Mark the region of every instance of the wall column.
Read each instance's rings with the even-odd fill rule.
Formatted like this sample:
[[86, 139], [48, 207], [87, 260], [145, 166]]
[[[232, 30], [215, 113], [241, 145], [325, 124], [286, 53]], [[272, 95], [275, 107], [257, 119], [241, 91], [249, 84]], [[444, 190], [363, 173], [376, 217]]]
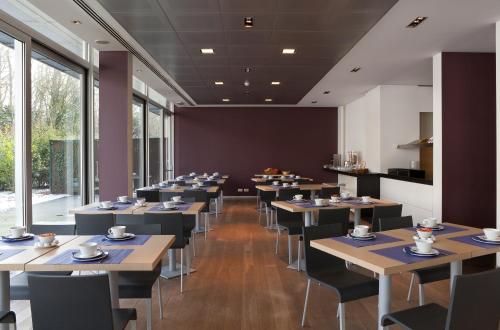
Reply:
[[125, 195], [132, 196], [132, 92], [132, 57], [129, 52], [121, 51], [100, 51], [99, 56], [99, 158], [99, 180], [100, 200], [116, 200], [116, 196]]
[[[499, 131], [500, 123], [500, 22], [497, 22], [496, 25], [496, 224], [497, 228], [500, 228], [500, 129]], [[497, 253], [497, 266], [500, 266], [500, 253]]]

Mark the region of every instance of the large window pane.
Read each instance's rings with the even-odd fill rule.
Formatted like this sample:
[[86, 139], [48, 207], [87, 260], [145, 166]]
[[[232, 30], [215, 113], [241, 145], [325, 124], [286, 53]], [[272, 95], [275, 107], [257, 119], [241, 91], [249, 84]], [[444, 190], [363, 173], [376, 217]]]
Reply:
[[81, 204], [80, 186], [81, 182], [80, 161], [80, 143], [82, 100], [82, 74], [73, 70], [61, 63], [55, 61], [39, 52], [33, 51], [32, 58], [32, 185], [33, 223], [46, 223], [75, 221], [67, 215], [69, 210]]
[[171, 134], [171, 121], [172, 117], [169, 115], [164, 115], [164, 140], [163, 144], [164, 166], [164, 179], [173, 179], [173, 167], [171, 153], [172, 148], [171, 147], [171, 141], [172, 143]]
[[133, 123], [132, 127], [133, 131], [132, 138], [133, 136], [133, 171], [132, 175], [133, 181], [133, 190], [144, 186], [144, 102], [140, 99], [134, 97], [133, 102], [132, 115]]
[[99, 180], [98, 163], [99, 157], [98, 159], [99, 149], [99, 81], [94, 79], [94, 84], [93, 89], [94, 93], [93, 116], [93, 140], [94, 138], [93, 145], [93, 155], [94, 177], [94, 201], [99, 201]]
[[20, 98], [22, 96], [17, 93], [22, 83], [22, 75], [21, 68], [17, 64], [22, 58], [22, 50], [23, 44], [8, 35], [0, 32], [0, 233], [5, 233], [9, 227], [13, 226], [17, 222], [22, 224], [22, 212], [21, 187], [16, 185], [16, 175], [21, 176], [21, 171], [16, 172], [16, 167], [20, 168], [21, 162], [18, 160], [16, 165], [16, 158], [21, 158], [22, 146], [16, 143], [16, 135], [22, 134], [22, 129], [21, 125], [16, 125], [16, 119], [21, 119], [22, 106]]
[[161, 169], [161, 148], [162, 126], [161, 113], [164, 109], [149, 103], [148, 120], [148, 132], [149, 154], [149, 184], [155, 184], [160, 181]]

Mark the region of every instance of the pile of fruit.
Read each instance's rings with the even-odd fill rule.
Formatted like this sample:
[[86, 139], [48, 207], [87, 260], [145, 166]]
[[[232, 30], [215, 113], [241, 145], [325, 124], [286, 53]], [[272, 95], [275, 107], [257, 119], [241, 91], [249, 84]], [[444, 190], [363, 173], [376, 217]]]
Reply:
[[264, 169], [264, 174], [269, 175], [275, 175], [280, 174], [280, 170], [276, 168], [268, 168]]

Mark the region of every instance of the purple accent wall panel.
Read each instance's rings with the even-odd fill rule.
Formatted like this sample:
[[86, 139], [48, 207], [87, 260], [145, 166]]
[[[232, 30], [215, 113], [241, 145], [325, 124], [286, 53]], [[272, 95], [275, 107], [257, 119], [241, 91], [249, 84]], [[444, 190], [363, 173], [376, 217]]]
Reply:
[[132, 58], [130, 53], [121, 51], [100, 51], [99, 56], [99, 147], [98, 162], [100, 200], [115, 200], [118, 195], [132, 195], [131, 179], [132, 150], [131, 143], [131, 131], [132, 69]]
[[496, 227], [496, 124], [495, 53], [443, 53], [442, 62], [443, 149], [442, 153], [443, 179], [442, 213], [443, 219], [450, 222], [478, 227]]
[[[326, 164], [337, 150], [337, 108], [259, 107], [224, 107], [196, 108], [182, 107], [175, 110], [175, 169], [177, 175], [193, 171], [202, 172], [218, 171], [222, 174], [229, 174], [231, 178], [223, 189], [226, 196], [255, 195], [254, 183], [250, 180], [255, 173], [262, 173], [265, 168], [272, 167], [290, 170], [305, 177], [311, 177], [317, 182], [335, 182], [336, 178], [322, 169], [323, 164]], [[238, 193], [237, 188], [251, 188], [248, 193]]]

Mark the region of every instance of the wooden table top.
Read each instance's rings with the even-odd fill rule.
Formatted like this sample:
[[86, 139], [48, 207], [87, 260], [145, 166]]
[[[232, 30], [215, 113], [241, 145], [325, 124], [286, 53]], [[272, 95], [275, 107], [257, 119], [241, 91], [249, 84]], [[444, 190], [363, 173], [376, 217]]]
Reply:
[[[300, 190], [304, 190], [317, 191], [322, 189], [323, 188], [330, 188], [337, 187], [337, 183], [320, 183], [316, 184], [300, 184], [296, 187], [291, 187], [294, 188], [299, 188]], [[280, 187], [269, 185], [256, 185], [256, 189], [258, 190], [265, 191], [278, 191], [284, 187]]]
[[454, 224], [450, 224], [454, 226], [464, 228], [467, 230], [436, 236], [436, 241], [432, 247], [455, 253], [449, 255], [433, 258], [422, 258], [422, 261], [409, 264], [371, 252], [372, 251], [390, 247], [399, 246], [403, 247], [410, 244], [415, 245], [413, 238], [416, 232], [405, 229], [400, 229], [381, 232], [385, 235], [395, 237], [404, 241], [373, 245], [364, 247], [354, 247], [348, 244], [331, 239], [323, 239], [311, 241], [311, 246], [325, 252], [351, 262], [379, 274], [388, 275], [453, 262], [451, 261], [463, 260], [479, 256], [500, 252], [500, 246], [493, 246], [487, 249], [469, 244], [451, 240], [449, 238], [482, 233], [481, 229]]
[[392, 201], [376, 199], [374, 198], [369, 198], [374, 204], [352, 204], [344, 202], [334, 203], [336, 204], [330, 204], [330, 206], [318, 207], [302, 207], [296, 204], [290, 203], [286, 201], [272, 201], [270, 205], [286, 210], [290, 212], [305, 212], [323, 209], [349, 208], [352, 209], [365, 209], [372, 208], [376, 206], [384, 206], [397, 205], [400, 204]]
[[[261, 177], [268, 176], [279, 177], [283, 176], [283, 174], [254, 174], [254, 177]], [[287, 176], [293, 176], [291, 175], [295, 176], [296, 175], [292, 173], [288, 173], [290, 174], [287, 174]]]
[[[179, 186], [179, 187], [175, 189], [169, 188], [160, 188], [159, 191], [162, 192], [175, 192], [180, 193], [185, 192], [183, 191], [193, 188], [190, 186]], [[208, 187], [202, 187], [203, 190], [205, 190], [210, 193], [215, 193], [219, 191], [221, 187], [217, 186], [210, 186]]]
[[[33, 246], [17, 246], [14, 244], [4, 245], [3, 242], [0, 246], [0, 250], [22, 249], [24, 251], [14, 255], [1, 261], [0, 262], [0, 271], [24, 271], [26, 264], [50, 252], [57, 247], [43, 248], [37, 248]], [[77, 237], [75, 236], [57, 235], [56, 238], [59, 242], [59, 246], [62, 246], [75, 239]]]
[[127, 208], [123, 210], [117, 210], [119, 209], [111, 210], [97, 210], [96, 208], [100, 206], [99, 202], [89, 204], [85, 205], [72, 209], [69, 210], [69, 214], [77, 214], [75, 213], [84, 214], [103, 214], [107, 213], [120, 214], [133, 214], [133, 211], [139, 206], [137, 206], [133, 203]]
[[84, 263], [64, 264], [45, 264], [51, 259], [70, 249], [78, 249], [78, 245], [91, 239], [94, 236], [75, 236], [72, 240], [65, 244], [42, 255], [26, 264], [25, 271], [67, 271], [90, 270], [99, 271], [97, 270], [108, 271], [152, 271], [161, 260], [175, 240], [175, 235], [152, 235], [148, 241], [143, 245], [123, 245], [105, 246], [104, 250], [119, 249], [130, 249], [134, 250], [119, 264], [94, 263], [88, 264]]
[[[302, 177], [299, 179], [293, 178], [289, 178], [281, 179], [281, 177], [278, 177], [271, 179], [275, 181], [286, 182], [292, 182], [298, 180], [303, 180], [314, 181], [312, 178]], [[267, 180], [271, 180], [260, 177], [255, 177], [250, 179], [253, 180], [251, 181], [258, 183], [266, 182]]]
[[[140, 207], [136, 208], [133, 212], [134, 215], [141, 215], [147, 212], [152, 213], [159, 213], [163, 214], [168, 213], [176, 213], [180, 212], [178, 210], [170, 211], [150, 211], [152, 207], [153, 208], [161, 203], [158, 203], [148, 202], [145, 207]], [[206, 203], [200, 202], [196, 202], [192, 204], [190, 208], [185, 211], [182, 211], [182, 214], [187, 215], [195, 215], [199, 213], [203, 208], [205, 204]]]

